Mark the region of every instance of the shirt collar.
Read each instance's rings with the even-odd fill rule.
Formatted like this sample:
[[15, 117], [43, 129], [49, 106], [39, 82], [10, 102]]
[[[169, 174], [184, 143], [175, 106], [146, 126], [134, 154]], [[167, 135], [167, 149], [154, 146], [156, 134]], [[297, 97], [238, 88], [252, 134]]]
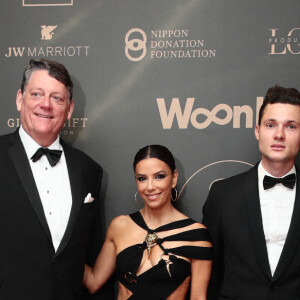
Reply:
[[[261, 160], [258, 166], [258, 177], [260, 182], [262, 182], [265, 175], [272, 177], [275, 177], [272, 175], [263, 168]], [[293, 165], [292, 169], [284, 175], [281, 177], [284, 177], [290, 174], [295, 173], [296, 175], [296, 170], [295, 165]]]
[[[19, 134], [22, 142], [25, 149], [26, 154], [29, 160], [31, 159], [31, 158], [35, 153], [41, 146], [33, 139], [28, 134], [23, 128], [21, 124], [19, 131]], [[48, 147], [46, 148], [58, 150], [63, 150], [63, 149], [59, 142], [59, 135], [56, 140]]]

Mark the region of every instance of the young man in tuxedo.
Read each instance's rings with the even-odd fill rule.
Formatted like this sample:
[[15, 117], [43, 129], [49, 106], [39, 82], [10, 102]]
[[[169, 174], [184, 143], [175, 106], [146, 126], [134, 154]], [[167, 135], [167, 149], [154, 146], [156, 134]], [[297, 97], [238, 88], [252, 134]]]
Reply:
[[213, 184], [203, 208], [203, 223], [207, 226], [212, 239], [214, 250], [214, 259], [208, 299], [213, 300], [229, 299], [234, 300], [251, 300], [255, 299], [264, 300], [300, 300], [300, 171], [295, 165], [295, 159], [299, 151], [300, 143], [300, 93], [295, 89], [276, 86], [268, 90], [259, 114], [258, 124], [255, 128], [255, 136], [258, 141], [262, 159], [257, 165], [246, 172]]
[[[67, 119], [71, 118], [74, 106], [72, 93], [73, 85], [69, 74], [65, 67], [57, 62], [40, 59], [33, 59], [23, 74], [23, 79], [20, 90], [18, 90], [16, 100], [17, 108], [20, 113], [21, 126], [13, 133], [0, 137], [0, 244], [0, 300], [71, 300], [86, 299], [82, 281], [85, 262], [92, 263], [99, 250], [102, 240], [101, 219], [102, 209], [99, 197], [102, 174], [102, 168], [86, 154], [67, 145], [59, 138], [59, 133]], [[109, 289], [104, 290], [98, 299], [113, 299]]]

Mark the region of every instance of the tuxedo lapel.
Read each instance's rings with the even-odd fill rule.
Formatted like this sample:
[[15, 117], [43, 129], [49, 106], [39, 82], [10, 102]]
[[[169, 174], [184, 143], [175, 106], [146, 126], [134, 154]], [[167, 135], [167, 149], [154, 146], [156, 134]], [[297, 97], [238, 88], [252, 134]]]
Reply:
[[287, 236], [280, 258], [274, 274], [273, 279], [275, 281], [281, 276], [292, 261], [298, 244], [300, 240], [300, 208], [300, 171], [297, 167], [296, 171], [297, 173], [296, 194], [293, 213], [292, 215], [290, 227]]
[[52, 240], [51, 235], [45, 216], [43, 208], [36, 185], [34, 179], [32, 171], [23, 145], [19, 136], [18, 130], [11, 136], [12, 146], [8, 148], [8, 153], [16, 169], [26, 193], [39, 220], [39, 221], [52, 244]]
[[67, 165], [70, 183], [71, 188], [72, 200], [72, 206], [68, 223], [65, 233], [55, 255], [55, 257], [61, 253], [68, 243], [74, 229], [81, 205], [85, 199], [82, 198], [81, 187], [82, 179], [81, 174], [82, 174], [81, 170], [81, 166], [78, 161], [71, 148], [66, 145], [62, 140], [61, 143], [63, 147]]
[[261, 211], [259, 197], [258, 180], [257, 165], [245, 174], [245, 199], [247, 208], [248, 218], [250, 229], [253, 248], [255, 249], [255, 251], [259, 266], [263, 269], [262, 270], [270, 281], [272, 277], [269, 263], [265, 238], [263, 227]]

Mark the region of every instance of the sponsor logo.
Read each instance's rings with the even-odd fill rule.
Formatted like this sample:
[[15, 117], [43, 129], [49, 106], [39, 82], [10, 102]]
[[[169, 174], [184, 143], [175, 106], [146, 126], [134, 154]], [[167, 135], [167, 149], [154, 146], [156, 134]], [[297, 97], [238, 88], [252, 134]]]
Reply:
[[[201, 221], [201, 214], [205, 200], [207, 199], [208, 194], [211, 187], [214, 182], [218, 181], [249, 170], [253, 165], [253, 164], [243, 161], [237, 160], [231, 159], [233, 160], [226, 160], [216, 161], [201, 167], [199, 169], [195, 168], [193, 173], [182, 185], [179, 181], [179, 186], [183, 186], [178, 192], [178, 197], [179, 199], [178, 204], [184, 212], [184, 210], [189, 211], [189, 217]], [[199, 155], [199, 161], [196, 160], [192, 163], [195, 165], [201, 165], [201, 158]]]
[[[135, 28], [128, 31], [125, 37], [125, 54], [128, 59], [132, 61], [138, 61], [142, 60], [145, 56], [147, 52], [146, 46], [147, 38], [145, 33], [142, 29]], [[138, 35], [135, 38], [134, 35]], [[140, 35], [141, 37], [138, 36]]]
[[[86, 118], [79, 118], [75, 117], [66, 121], [60, 133], [62, 135], [70, 135], [70, 136], [74, 135], [83, 128], [86, 128], [87, 126], [88, 119]], [[10, 128], [16, 128], [20, 126], [21, 124], [20, 119], [18, 118], [9, 118], [7, 121], [7, 126]]]
[[57, 25], [53, 26], [49, 26], [43, 25], [40, 27], [42, 28], [41, 31], [41, 40], [51, 40], [54, 33], [53, 31], [57, 28]]
[[[241, 128], [241, 118], [245, 119], [245, 128], [253, 128], [254, 113], [252, 108], [247, 105], [231, 107], [227, 104], [222, 103], [217, 105], [211, 110], [204, 108], [194, 108], [195, 98], [186, 98], [183, 109], [178, 98], [172, 98], [171, 102], [169, 106], [169, 110], [167, 110], [166, 102], [164, 98], [158, 98], [156, 99], [163, 129], [173, 129], [175, 118], [179, 129], [187, 129], [190, 123], [195, 129], [205, 129], [212, 123], [219, 125], [227, 125], [232, 121], [233, 128]], [[263, 101], [263, 97], [257, 97], [256, 102], [256, 122], [257, 124], [259, 110]], [[222, 118], [217, 115], [223, 114]], [[204, 119], [204, 122], [198, 119]]]
[[128, 31], [125, 36], [125, 56], [130, 60], [135, 62], [147, 58], [152, 60], [157, 59], [200, 59], [216, 58], [216, 49], [206, 48], [206, 41], [203, 39], [196, 38], [191, 35], [188, 29], [177, 29], [151, 30], [147, 35], [141, 28], [133, 28]]
[[[214, 162], [203, 167], [194, 172], [183, 185], [181, 189], [178, 194], [178, 199], [188, 184], [197, 178], [203, 175], [203, 177], [209, 179], [205, 186], [209, 188], [203, 190], [209, 191], [213, 183], [217, 181], [222, 180], [229, 177], [247, 170], [249, 167], [253, 167], [253, 164], [247, 162], [236, 160], [224, 160], [220, 161]], [[214, 174], [218, 174], [217, 179]], [[199, 179], [196, 184], [199, 185]], [[218, 171], [214, 173], [214, 169]], [[212, 171], [211, 173], [210, 175], [210, 171]]]
[[23, 0], [22, 2], [22, 6], [72, 6], [73, 4], [73, 0], [50, 0]]
[[14, 46], [8, 47], [6, 53], [4, 53], [5, 58], [26, 57], [71, 57], [88, 56], [89, 54], [90, 46], [77, 45], [75, 46], [62, 46], [49, 44], [51, 40], [51, 43], [55, 38], [55, 33], [58, 32], [58, 25], [41, 25], [40, 35], [40, 39], [45, 43], [45, 46]]
[[280, 29], [270, 29], [271, 36], [269, 37], [270, 51], [268, 54], [275, 55], [300, 54], [300, 28], [294, 28], [285, 34], [281, 34], [283, 33], [278, 30]]

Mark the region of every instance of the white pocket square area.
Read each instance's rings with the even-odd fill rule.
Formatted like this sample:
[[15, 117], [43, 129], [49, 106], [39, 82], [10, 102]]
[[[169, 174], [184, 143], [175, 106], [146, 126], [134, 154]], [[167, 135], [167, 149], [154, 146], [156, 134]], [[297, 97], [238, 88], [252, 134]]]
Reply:
[[89, 194], [85, 197], [84, 203], [90, 203], [94, 201], [94, 199], [91, 195], [91, 193], [87, 193]]

